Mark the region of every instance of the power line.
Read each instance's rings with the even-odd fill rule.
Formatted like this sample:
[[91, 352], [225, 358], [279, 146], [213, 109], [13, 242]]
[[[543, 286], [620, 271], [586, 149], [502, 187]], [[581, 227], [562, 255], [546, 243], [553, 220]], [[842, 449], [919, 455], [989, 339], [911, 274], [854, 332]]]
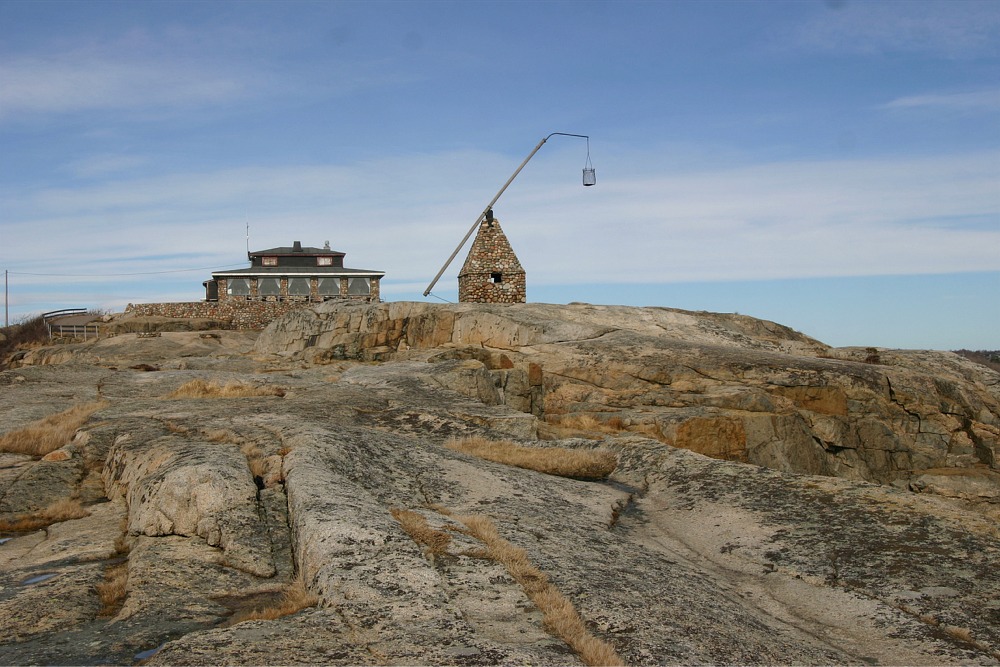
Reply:
[[82, 274], [41, 273], [10, 271], [10, 275], [40, 276], [43, 277], [119, 277], [149, 275], [157, 275], [175, 273], [201, 271], [209, 271], [220, 268], [225, 268], [239, 266], [245, 266], [245, 262], [226, 265], [218, 265], [210, 267], [202, 267], [196, 268], [158, 271], [129, 273], [105, 274], [86, 273]]

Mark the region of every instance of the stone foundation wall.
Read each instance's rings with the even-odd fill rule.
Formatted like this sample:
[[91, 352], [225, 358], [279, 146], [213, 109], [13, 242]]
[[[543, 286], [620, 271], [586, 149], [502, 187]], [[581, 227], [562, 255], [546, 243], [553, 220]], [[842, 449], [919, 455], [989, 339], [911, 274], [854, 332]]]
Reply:
[[229, 324], [224, 328], [260, 330], [276, 318], [294, 309], [310, 304], [302, 302], [232, 301], [225, 302], [185, 302], [128, 304], [124, 314], [136, 316], [178, 318], [198, 318], [217, 319]]

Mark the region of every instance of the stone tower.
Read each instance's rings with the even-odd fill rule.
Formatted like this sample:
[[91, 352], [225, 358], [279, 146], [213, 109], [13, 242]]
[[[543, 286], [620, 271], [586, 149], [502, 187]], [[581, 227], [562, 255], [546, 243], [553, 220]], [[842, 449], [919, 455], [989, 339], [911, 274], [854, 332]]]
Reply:
[[469, 253], [458, 276], [459, 292], [459, 302], [502, 303], [526, 303], [526, 275], [506, 236], [502, 230], [497, 219], [488, 216], [482, 221]]

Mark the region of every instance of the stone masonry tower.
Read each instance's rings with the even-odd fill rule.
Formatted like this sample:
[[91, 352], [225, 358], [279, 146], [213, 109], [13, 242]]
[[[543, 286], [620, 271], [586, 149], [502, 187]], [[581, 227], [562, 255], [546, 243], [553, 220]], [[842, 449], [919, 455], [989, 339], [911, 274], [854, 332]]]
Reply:
[[459, 302], [500, 303], [526, 303], [526, 274], [499, 224], [498, 220], [493, 218], [491, 213], [482, 220], [476, 237], [458, 277], [459, 291]]

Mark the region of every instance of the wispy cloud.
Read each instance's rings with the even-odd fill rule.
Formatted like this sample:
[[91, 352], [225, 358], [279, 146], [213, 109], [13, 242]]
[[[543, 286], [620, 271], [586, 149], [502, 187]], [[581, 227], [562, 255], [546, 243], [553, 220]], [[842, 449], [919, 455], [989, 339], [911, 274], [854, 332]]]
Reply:
[[0, 91], [0, 119], [22, 113], [57, 113], [113, 109], [174, 108], [228, 102], [248, 95], [248, 84], [237, 75], [174, 63], [148, 62], [110, 59], [98, 56], [75, 57], [71, 54], [49, 58], [25, 57], [0, 63], [0, 78], [4, 83]]
[[1000, 89], [993, 89], [959, 93], [928, 94], [900, 97], [882, 105], [882, 109], [935, 109], [964, 112], [995, 112], [1000, 111]]
[[91, 156], [71, 162], [64, 167], [65, 171], [78, 178], [96, 178], [124, 172], [141, 166], [147, 162], [147, 158], [133, 155], [103, 154]]
[[[995, 187], [1000, 153], [987, 152], [911, 159], [771, 163], [690, 173], [663, 172], [653, 156], [603, 164], [598, 187], [583, 189], [576, 178], [542, 169], [523, 175], [499, 203], [497, 213], [534, 284], [763, 279], [789, 277], [906, 274], [1000, 270], [1000, 195]], [[327, 240], [346, 253], [349, 266], [387, 271], [389, 280], [410, 283], [430, 280], [511, 168], [510, 158], [478, 152], [458, 152], [343, 165], [254, 168], [168, 176], [30, 193], [0, 192], [8, 204], [7, 221], [0, 228], [3, 261], [14, 271], [107, 274], [218, 266], [245, 261], [245, 225], [249, 220], [254, 248], [285, 244], [295, 239], [315, 245]], [[188, 274], [196, 287], [209, 272]], [[442, 279], [452, 280], [460, 261]]]
[[1000, 50], [1000, 6], [992, 0], [954, 0], [930, 2], [914, 2], [907, 0], [892, 0], [874, 2], [849, 1], [827, 3], [825, 10], [798, 28], [793, 37], [796, 46], [817, 50], [859, 54], [886, 53], [926, 53], [951, 57], [965, 57], [997, 54]]

